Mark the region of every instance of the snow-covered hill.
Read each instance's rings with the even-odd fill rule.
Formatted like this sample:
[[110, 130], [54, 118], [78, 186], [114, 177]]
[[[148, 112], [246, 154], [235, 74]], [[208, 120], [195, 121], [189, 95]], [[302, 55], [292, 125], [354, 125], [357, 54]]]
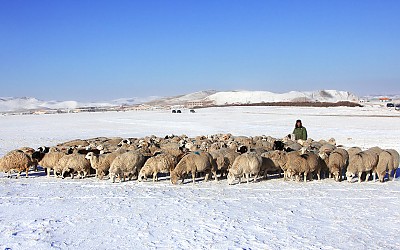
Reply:
[[150, 101], [159, 97], [154, 97], [142, 98], [122, 98], [110, 101], [102, 102], [88, 102], [66, 101], [45, 101], [30, 97], [12, 98], [14, 97], [4, 97], [0, 98], [0, 112], [10, 112], [31, 110], [54, 109], [73, 109], [81, 107], [104, 107], [126, 105], [130, 105], [139, 104]]
[[341, 101], [359, 102], [359, 98], [355, 95], [349, 92], [344, 91], [330, 90], [320, 90], [322, 91], [306, 92], [293, 91], [286, 93], [274, 93], [266, 91], [239, 91], [219, 92], [212, 95], [208, 96], [205, 100], [213, 101], [216, 105], [233, 104], [242, 104], [280, 102], [331, 102], [335, 103]]
[[214, 94], [218, 93], [220, 93], [215, 90], [206, 90], [204, 91], [200, 91], [183, 95], [176, 96], [157, 99], [156, 99], [148, 103], [148, 104], [153, 105], [177, 105], [184, 104], [189, 101], [202, 100]]
[[216, 105], [233, 104], [243, 104], [277, 102], [303, 102], [307, 101], [314, 102], [336, 102], [343, 101], [358, 102], [359, 98], [350, 92], [333, 90], [325, 90], [310, 92], [303, 92], [293, 91], [286, 93], [274, 93], [266, 91], [232, 91], [218, 92], [214, 90], [206, 90], [178, 96], [161, 98], [154, 96], [143, 98], [124, 98], [103, 102], [88, 102], [66, 101], [45, 101], [30, 97], [14, 98], [8, 97], [0, 98], [0, 112], [10, 112], [31, 110], [52, 109], [73, 109], [81, 107], [101, 107], [125, 105], [126, 106], [144, 103], [155, 106], [161, 106], [184, 105], [188, 102], [193, 101], [210, 101]]

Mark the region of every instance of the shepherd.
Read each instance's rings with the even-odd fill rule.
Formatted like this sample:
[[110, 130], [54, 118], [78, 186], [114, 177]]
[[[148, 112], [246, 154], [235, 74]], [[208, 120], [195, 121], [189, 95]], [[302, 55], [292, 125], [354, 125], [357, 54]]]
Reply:
[[301, 120], [297, 120], [293, 132], [295, 138], [293, 139], [297, 140], [301, 139], [303, 140], [307, 140], [307, 131], [305, 127], [303, 127], [302, 122]]

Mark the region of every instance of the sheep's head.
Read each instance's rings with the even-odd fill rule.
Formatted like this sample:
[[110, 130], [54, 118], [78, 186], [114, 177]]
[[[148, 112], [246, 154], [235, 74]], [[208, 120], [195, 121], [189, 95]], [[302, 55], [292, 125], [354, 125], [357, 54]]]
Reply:
[[172, 171], [170, 175], [170, 177], [171, 183], [175, 185], [175, 183], [176, 185], [180, 177], [175, 171]]
[[94, 154], [93, 152], [90, 152], [86, 154], [85, 159], [90, 160], [93, 158]]
[[341, 177], [340, 179], [340, 171], [338, 170], [331, 170], [332, 173], [334, 177], [335, 181], [338, 181], [336, 182], [340, 181]]
[[355, 177], [355, 174], [351, 172], [347, 171], [346, 173], [346, 177], [348, 181], [348, 182], [352, 182], [353, 177]]
[[138, 181], [140, 182], [144, 180], [147, 180], [147, 177], [143, 168], [142, 168], [139, 173], [138, 177]]
[[323, 160], [327, 159], [328, 158], [328, 154], [325, 152], [320, 152], [319, 155], [319, 157]]
[[109, 173], [110, 181], [111, 179], [112, 183], [115, 183], [116, 175], [115, 173]]
[[228, 174], [227, 179], [229, 185], [232, 185], [235, 179], [235, 177], [233, 173], [232, 172], [231, 170]]

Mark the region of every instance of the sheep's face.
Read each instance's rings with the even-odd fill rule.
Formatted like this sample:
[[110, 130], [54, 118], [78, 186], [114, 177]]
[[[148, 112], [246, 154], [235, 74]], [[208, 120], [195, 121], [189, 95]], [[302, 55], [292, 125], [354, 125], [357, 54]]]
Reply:
[[179, 177], [176, 173], [172, 172], [171, 171], [170, 179], [172, 184], [177, 184], [177, 183], [179, 179]]
[[115, 173], [109, 173], [110, 179], [112, 182], [113, 183], [115, 183], [116, 175]]
[[320, 154], [319, 152], [319, 157], [323, 160], [327, 159], [328, 157], [328, 156], [325, 152], [321, 152]]
[[91, 160], [93, 156], [93, 152], [89, 152], [85, 157], [85, 159], [90, 160]]
[[229, 172], [227, 178], [228, 184], [231, 185], [232, 185], [235, 179], [235, 177], [233, 173], [231, 172]]
[[296, 171], [292, 169], [288, 169], [287, 172], [287, 176], [288, 178], [292, 178], [296, 175]]
[[351, 182], [353, 178], [354, 176], [355, 178], [355, 174], [354, 174], [351, 172], [346, 172], [346, 177], [349, 183], [350, 182]]
[[333, 171], [333, 174], [335, 181], [339, 181], [340, 180], [340, 176], [339, 171], [335, 171], [334, 173]]
[[145, 175], [144, 171], [141, 170], [139, 173], [138, 178], [139, 183], [140, 181], [147, 180], [147, 176]]

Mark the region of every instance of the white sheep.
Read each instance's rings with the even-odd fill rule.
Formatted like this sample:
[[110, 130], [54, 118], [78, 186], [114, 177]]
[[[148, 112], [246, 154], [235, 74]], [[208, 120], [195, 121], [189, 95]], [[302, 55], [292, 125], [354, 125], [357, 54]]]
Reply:
[[247, 180], [247, 183], [249, 183], [250, 174], [254, 176], [254, 182], [256, 182], [257, 178], [262, 167], [262, 157], [254, 153], [245, 153], [243, 154], [238, 156], [233, 163], [232, 167], [229, 170], [228, 177], [227, 177], [229, 186], [230, 184], [231, 186], [237, 177], [239, 179], [239, 183], [241, 183], [241, 179], [243, 175], [245, 175]]
[[116, 177], [118, 177], [120, 182], [125, 181], [128, 176], [129, 180], [138, 173], [143, 166], [146, 160], [144, 156], [140, 152], [134, 151], [129, 151], [127, 152], [117, 156], [112, 163], [109, 170], [109, 174], [110, 178], [113, 183], [115, 182]]
[[[33, 159], [37, 159], [39, 165], [45, 169], [46, 169], [47, 175], [49, 177], [50, 177], [50, 173], [52, 169], [54, 169], [60, 159], [66, 155], [65, 153], [61, 152], [51, 151], [47, 153], [36, 151], [32, 156]], [[54, 171], [53, 170], [55, 176], [56, 175]]]
[[342, 177], [342, 173], [344, 169], [345, 171], [347, 167], [349, 162], [349, 156], [348, 152], [344, 149], [340, 148], [336, 148], [329, 156], [328, 154], [323, 152], [319, 153], [320, 158], [325, 161], [325, 162], [330, 173], [334, 176], [336, 182], [337, 181], [341, 181]]
[[378, 176], [380, 182], [383, 182], [385, 176], [387, 172], [390, 180], [392, 171], [394, 171], [394, 177], [393, 181], [396, 177], [396, 171], [399, 165], [399, 154], [396, 150], [392, 149], [387, 149], [389, 150], [383, 150], [379, 155], [379, 160], [376, 169]]
[[86, 160], [84, 155], [73, 153], [75, 154], [66, 155], [60, 159], [57, 165], [54, 170], [56, 176], [61, 170], [61, 174], [62, 178], [64, 178], [66, 173], [70, 173], [72, 180], [74, 177], [75, 173], [77, 173], [79, 178], [85, 178], [89, 173], [90, 175], [90, 170], [91, 166], [89, 161], [87, 159]]
[[304, 176], [304, 182], [307, 182], [308, 176], [316, 172], [318, 180], [320, 180], [320, 175], [321, 167], [318, 155], [314, 153], [310, 152], [305, 154], [301, 154], [300, 152], [296, 151], [295, 152], [291, 152], [287, 154], [287, 177], [291, 178], [295, 176], [297, 181], [301, 174], [305, 175]]
[[216, 170], [217, 172], [217, 167], [215, 161], [212, 157], [208, 152], [203, 152], [194, 152], [186, 155], [180, 160], [174, 170], [172, 171], [170, 176], [172, 184], [176, 184], [180, 178], [183, 184], [186, 175], [191, 174], [192, 176], [193, 183], [195, 183], [196, 173], [202, 172], [206, 173], [205, 177], [205, 181], [207, 181], [210, 174], [213, 173], [216, 182], [218, 180]]
[[95, 169], [96, 173], [95, 176], [101, 180], [103, 179], [105, 175], [107, 175], [112, 163], [117, 156], [121, 154], [126, 152], [125, 150], [121, 149], [114, 152], [106, 154], [96, 154], [92, 152], [90, 152], [84, 157], [89, 160], [92, 168]]
[[29, 169], [33, 164], [30, 157], [28, 155], [21, 151], [17, 150], [14, 150], [9, 152], [1, 158], [0, 159], [0, 171], [7, 173], [8, 177], [11, 177], [12, 172], [15, 171], [17, 172], [17, 178], [19, 178], [22, 171], [26, 172], [26, 177], [28, 177], [29, 171]]
[[138, 182], [139, 181], [147, 180], [147, 176], [153, 175], [153, 182], [158, 181], [158, 173], [170, 173], [175, 167], [178, 162], [177, 157], [174, 156], [169, 154], [162, 153], [153, 157], [152, 157], [146, 161], [144, 165], [139, 172], [138, 178]]
[[359, 184], [361, 181], [361, 177], [363, 172], [367, 172], [366, 181], [368, 181], [370, 174], [371, 171], [376, 168], [379, 159], [378, 155], [374, 153], [371, 151], [363, 151], [361, 152], [356, 154], [351, 157], [347, 169], [346, 176], [349, 183], [352, 179], [352, 178], [358, 175], [358, 180]]

